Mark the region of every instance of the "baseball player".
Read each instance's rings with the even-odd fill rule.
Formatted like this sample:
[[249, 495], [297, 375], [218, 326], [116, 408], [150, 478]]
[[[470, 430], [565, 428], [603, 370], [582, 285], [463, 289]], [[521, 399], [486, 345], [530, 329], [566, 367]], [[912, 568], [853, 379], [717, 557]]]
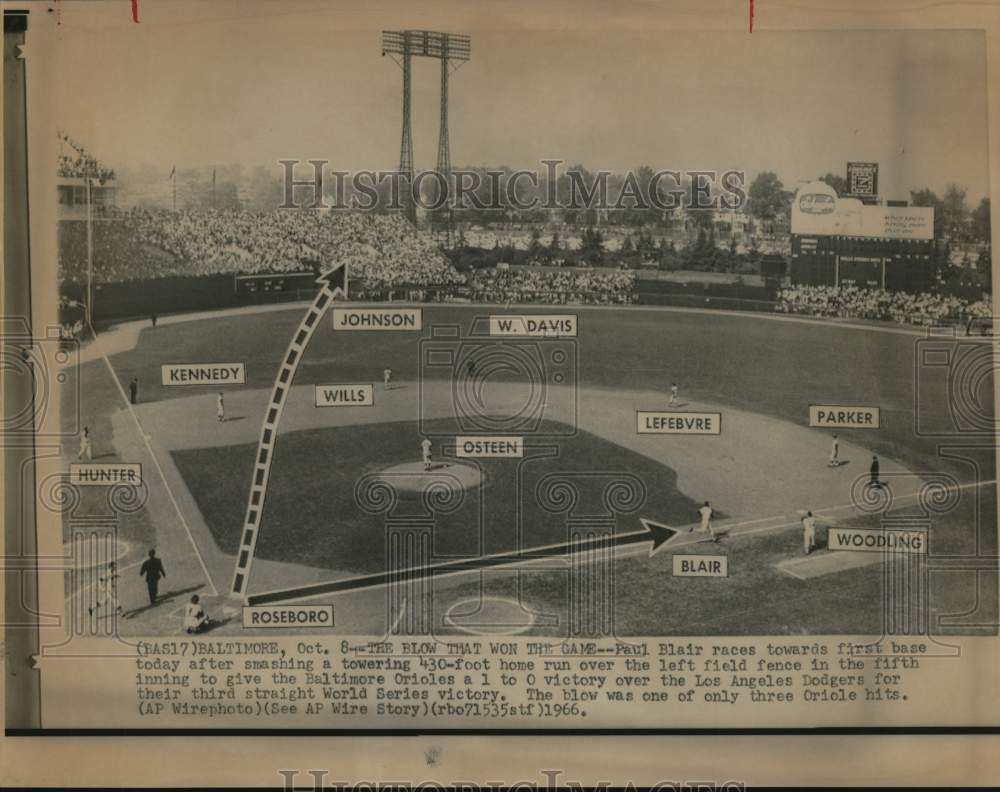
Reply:
[[811, 511], [807, 511], [801, 520], [803, 528], [803, 542], [804, 554], [808, 555], [816, 546], [816, 530], [815, 519]]
[[674, 406], [677, 402], [678, 394], [679, 390], [678, 386], [675, 382], [671, 384], [670, 390], [671, 396], [670, 394], [669, 406]]
[[80, 439], [79, 453], [77, 458], [78, 460], [86, 456], [87, 460], [92, 460], [92, 443], [88, 425], [84, 427]]
[[431, 469], [432, 461], [431, 451], [432, 445], [431, 441], [425, 438], [421, 444], [424, 471], [428, 471]]
[[870, 467], [870, 477], [869, 486], [878, 488], [882, 487], [879, 477], [880, 469], [878, 457], [873, 455]]
[[217, 395], [217, 418], [219, 422], [225, 422], [225, 412], [224, 397], [223, 392], [219, 391]]
[[832, 437], [831, 446], [831, 450], [829, 464], [830, 467], [836, 467], [840, 465], [839, 456], [839, 441], [838, 437], [835, 433]]
[[97, 595], [97, 602], [92, 606], [88, 608], [88, 612], [92, 615], [94, 611], [100, 609], [105, 603], [114, 605], [116, 614], [122, 614], [122, 608], [118, 601], [117, 594], [118, 576], [115, 561], [109, 562], [107, 573], [98, 578]]
[[[709, 533], [713, 540], [718, 543], [719, 539], [715, 532], [711, 522], [714, 512], [708, 501], [705, 501], [702, 507], [698, 510], [700, 517], [700, 530]], [[689, 531], [693, 531], [693, 526]]]
[[391, 387], [392, 371], [389, 367], [385, 368], [383, 373], [384, 383], [384, 389], [388, 391]]

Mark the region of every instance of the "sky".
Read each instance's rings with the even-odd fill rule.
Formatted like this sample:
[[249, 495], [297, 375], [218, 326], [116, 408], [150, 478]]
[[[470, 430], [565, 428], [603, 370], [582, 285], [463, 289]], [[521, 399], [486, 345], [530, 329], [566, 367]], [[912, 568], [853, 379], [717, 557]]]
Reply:
[[[278, 159], [328, 159], [337, 170], [393, 168], [399, 161], [402, 72], [390, 58], [381, 56], [380, 30], [427, 27], [472, 34], [472, 59], [451, 75], [450, 132], [453, 165], [540, 167], [539, 160], [550, 157], [615, 171], [646, 164], [657, 168], [775, 171], [789, 189], [829, 171], [843, 176], [847, 160], [878, 161], [882, 196], [901, 198], [926, 185], [940, 193], [952, 181], [967, 187], [972, 204], [988, 193], [985, 40], [979, 31], [720, 32], [650, 31], [645, 33], [532, 30], [473, 30], [439, 25], [446, 20], [386, 13], [384, 4], [350, 15], [346, 6], [244, 3], [239, 4], [141, 3], [141, 24], [132, 24], [125, 4], [62, 3], [55, 32], [56, 78], [51, 93], [59, 125], [107, 164], [125, 170], [149, 164], [166, 169], [239, 165], [277, 170]], [[439, 67], [435, 60], [415, 59], [413, 81], [413, 130], [416, 169], [434, 167], [437, 148]]]

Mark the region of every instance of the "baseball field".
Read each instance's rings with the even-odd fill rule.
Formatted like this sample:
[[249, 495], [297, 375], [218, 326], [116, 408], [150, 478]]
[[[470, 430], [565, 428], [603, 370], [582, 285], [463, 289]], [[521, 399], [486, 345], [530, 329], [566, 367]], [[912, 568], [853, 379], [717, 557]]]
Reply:
[[[419, 332], [335, 332], [327, 314], [302, 355], [281, 417], [247, 593], [255, 594], [410, 570], [408, 578], [311, 597], [309, 603], [334, 603], [338, 632], [538, 635], [881, 634], [893, 608], [912, 608], [935, 634], [995, 633], [997, 576], [977, 559], [995, 555], [995, 462], [985, 421], [992, 425], [992, 379], [981, 371], [982, 341], [931, 337], [894, 327], [696, 310], [423, 305]], [[79, 399], [80, 419], [92, 432], [95, 460], [143, 464], [142, 503], [119, 516], [121, 634], [175, 634], [190, 595], [198, 593], [221, 634], [244, 632], [230, 590], [260, 434], [271, 391], [305, 307], [294, 307], [170, 318], [109, 328], [92, 348], [63, 399]], [[927, 533], [926, 581], [901, 607], [896, 579], [911, 575], [913, 558], [831, 549], [826, 540], [831, 528], [877, 529], [889, 515]], [[577, 315], [577, 337], [523, 342], [538, 368], [493, 364], [494, 345], [476, 335], [487, 315], [500, 313]], [[719, 414], [722, 431], [713, 435], [647, 434], [636, 431], [638, 411]], [[235, 363], [245, 365], [245, 385], [163, 385], [161, 365]], [[810, 405], [878, 406], [881, 423], [871, 430], [809, 427]], [[524, 450], [515, 458], [459, 458], [456, 436], [517, 433]], [[317, 407], [315, 386], [371, 384], [372, 406]], [[156, 605], [150, 605], [137, 569], [152, 546], [168, 571]], [[725, 557], [725, 576], [675, 575], [675, 557]], [[479, 354], [477, 387], [465, 394], [465, 366], [429, 356], [429, 345], [455, 347], [454, 362]], [[652, 541], [614, 541], [644, 531], [644, 520], [672, 528], [672, 537], [651, 555]], [[818, 518], [817, 548], [805, 556], [801, 518], [809, 510]], [[391, 504], [370, 502], [363, 489], [381, 481], [397, 488]], [[69, 584], [70, 606], [79, 617], [97, 593]], [[710, 501], [717, 540], [700, 528], [698, 508]], [[444, 503], [425, 496], [435, 477], [452, 482]], [[883, 488], [866, 489], [872, 455], [878, 455]], [[506, 431], [528, 403], [540, 419]], [[832, 432], [840, 434], [839, 466], [828, 465]], [[101, 494], [87, 491], [79, 509], [100, 509]], [[420, 441], [432, 441], [433, 465], [424, 471]], [[501, 554], [520, 554], [518, 563], [482, 563]], [[461, 561], [464, 567], [439, 575], [426, 569]], [[224, 421], [217, 414], [218, 391], [226, 397]], [[128, 383], [137, 382], [137, 403], [129, 404]], [[443, 340], [434, 334], [441, 326], [457, 330]], [[671, 383], [679, 386], [676, 404], [669, 405]]]

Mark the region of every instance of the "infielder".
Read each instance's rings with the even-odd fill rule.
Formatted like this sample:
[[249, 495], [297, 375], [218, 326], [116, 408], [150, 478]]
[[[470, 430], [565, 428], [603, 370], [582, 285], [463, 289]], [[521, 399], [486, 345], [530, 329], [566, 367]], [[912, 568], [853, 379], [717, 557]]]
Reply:
[[668, 406], [674, 406], [677, 401], [679, 389], [677, 383], [672, 383], [670, 389], [671, 394]]
[[804, 554], [808, 555], [816, 546], [816, 530], [815, 519], [811, 511], [807, 511], [801, 520], [803, 528], [803, 542]]
[[391, 387], [392, 371], [390, 368], [386, 368], [383, 373], [384, 383], [384, 389], [388, 391]]
[[432, 445], [431, 441], [425, 438], [421, 444], [424, 472], [431, 470], [432, 460], [431, 451]]
[[219, 422], [225, 422], [225, 412], [224, 397], [223, 392], [218, 392], [217, 397], [217, 418]]
[[839, 441], [838, 437], [835, 433], [832, 437], [831, 446], [831, 451], [829, 463], [830, 468], [839, 466]]

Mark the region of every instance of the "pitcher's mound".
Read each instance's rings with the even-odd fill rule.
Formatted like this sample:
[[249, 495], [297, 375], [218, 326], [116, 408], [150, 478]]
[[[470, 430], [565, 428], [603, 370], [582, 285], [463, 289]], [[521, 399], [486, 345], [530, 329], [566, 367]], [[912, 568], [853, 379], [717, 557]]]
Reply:
[[482, 478], [477, 466], [452, 460], [434, 461], [426, 471], [423, 462], [402, 463], [385, 469], [376, 475], [390, 484], [396, 491], [421, 493], [432, 487], [443, 487], [455, 491], [463, 491], [476, 487]]

